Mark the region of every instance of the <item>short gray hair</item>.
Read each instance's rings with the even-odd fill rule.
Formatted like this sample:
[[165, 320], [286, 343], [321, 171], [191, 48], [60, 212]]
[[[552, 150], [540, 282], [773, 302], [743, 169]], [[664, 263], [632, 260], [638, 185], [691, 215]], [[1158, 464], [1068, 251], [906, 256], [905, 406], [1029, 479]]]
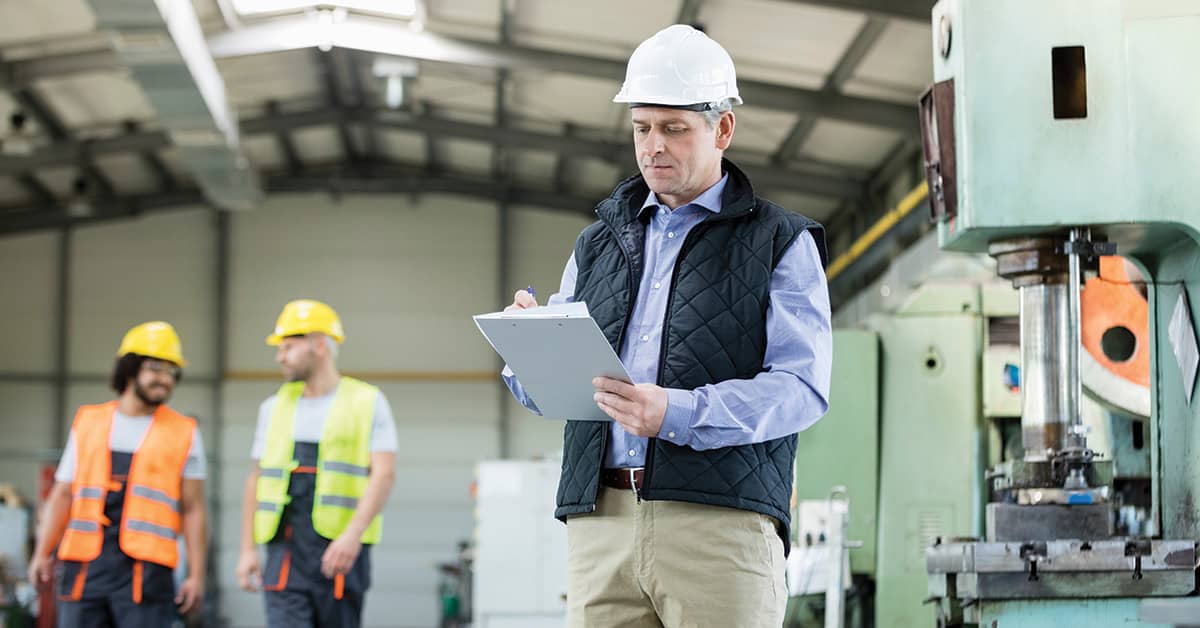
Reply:
[[338, 356], [339, 350], [339, 346], [335, 339], [328, 335], [324, 334], [320, 334], [323, 338], [331, 356], [335, 358]]
[[704, 118], [708, 128], [713, 128], [717, 125], [724, 113], [732, 110], [732, 102], [727, 98], [716, 102], [710, 103], [710, 108], [704, 111], [700, 112]]

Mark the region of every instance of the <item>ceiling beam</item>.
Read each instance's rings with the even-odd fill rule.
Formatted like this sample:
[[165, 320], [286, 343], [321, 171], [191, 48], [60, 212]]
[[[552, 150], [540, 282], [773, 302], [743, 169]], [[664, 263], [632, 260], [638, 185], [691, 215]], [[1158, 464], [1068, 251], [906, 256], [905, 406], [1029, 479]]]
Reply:
[[206, 204], [203, 194], [196, 188], [166, 193], [161, 192], [145, 195], [118, 197], [96, 202], [92, 206], [92, 213], [85, 217], [72, 217], [66, 208], [58, 204], [10, 210], [0, 213], [0, 234], [7, 234], [62, 227], [72, 225], [93, 223], [138, 216], [147, 213], [177, 208], [201, 206]]
[[[435, 118], [414, 116], [405, 112], [382, 110], [365, 110], [357, 112], [329, 112], [330, 116], [349, 115], [361, 120], [364, 124], [495, 144], [499, 143], [510, 149], [540, 150], [554, 153], [595, 158], [634, 168], [633, 148], [629, 143], [543, 133], [514, 127], [501, 127]], [[730, 150], [727, 155], [745, 171], [758, 188], [767, 189], [787, 190], [824, 197], [841, 198], [856, 194], [863, 183], [854, 178], [811, 173], [800, 170], [753, 165], [762, 157]], [[243, 125], [243, 132], [249, 134], [264, 132], [278, 125], [291, 125], [295, 123], [285, 114], [279, 118], [248, 121]], [[300, 115], [311, 118], [316, 112]]]
[[143, 162], [150, 171], [154, 174], [155, 178], [158, 182], [160, 189], [167, 192], [175, 190], [178, 186], [178, 182], [174, 175], [158, 155], [152, 152], [144, 152], [139, 155]]
[[902, 19], [927, 24], [931, 24], [931, 14], [935, 0], [784, 0], [792, 3], [825, 7], [860, 13], [865, 13], [871, 16], [889, 19]]
[[[822, 88], [822, 93], [839, 93], [844, 85], [852, 76], [855, 71], [886, 29], [888, 22], [880, 18], [869, 17], [858, 32], [826, 79]], [[781, 164], [797, 154], [809, 137], [817, 122], [817, 118], [802, 114], [772, 158], [772, 163]]]
[[[313, 49], [320, 71], [328, 104], [336, 108], [343, 107], [342, 88], [336, 61], [331, 51], [324, 51]], [[337, 130], [345, 157], [346, 161], [352, 164], [359, 162], [361, 158], [355, 145], [347, 124], [342, 122], [337, 124]]]
[[[57, 144], [70, 142], [74, 139], [71, 133], [46, 102], [29, 86], [14, 92], [14, 99], [26, 114], [36, 121], [41, 129]], [[90, 155], [80, 155], [77, 165], [83, 178], [95, 188], [100, 198], [109, 198], [115, 195], [112, 183], [95, 165]]]
[[[214, 57], [232, 57], [314, 47], [331, 38], [334, 46], [423, 60], [498, 69], [560, 72], [620, 82], [624, 78], [625, 60], [601, 58], [525, 46], [476, 41], [398, 28], [394, 20], [351, 14], [330, 33], [321, 34], [305, 16], [273, 18], [244, 28], [215, 35], [208, 40]], [[884, 128], [917, 134], [915, 106], [747, 79], [739, 81], [740, 94], [748, 105]]]
[[138, 131], [109, 138], [85, 140], [76, 139], [40, 147], [30, 154], [22, 156], [0, 155], [0, 175], [14, 176], [24, 172], [48, 168], [70, 167], [92, 156], [108, 154], [153, 152], [170, 147], [170, 140], [163, 131]]
[[[559, 153], [556, 160], [553, 180], [555, 189], [563, 191], [569, 189], [570, 183], [573, 177], [574, 163], [569, 153]], [[567, 137], [571, 137], [575, 134], [574, 125], [570, 123], [565, 123], [563, 130], [563, 135]]]
[[[494, 118], [495, 127], [506, 127], [510, 125], [506, 99], [506, 94], [510, 81], [511, 70], [499, 67], [496, 71], [493, 102]], [[500, 44], [504, 46], [512, 46], [513, 40], [515, 2], [508, 0], [498, 0], [500, 7], [500, 16], [498, 32]], [[509, 156], [502, 143], [497, 142], [492, 144], [492, 165], [493, 177], [499, 180], [504, 180], [511, 176]], [[502, 203], [501, 212], [507, 207]]]
[[[329, 107], [310, 111], [286, 112], [241, 121], [242, 135], [275, 135], [305, 127], [360, 124], [369, 130], [387, 128], [416, 132], [427, 137], [465, 139], [520, 150], [537, 150], [575, 157], [591, 157], [609, 162], [632, 171], [634, 164], [632, 145], [627, 141], [591, 139], [582, 129], [579, 137], [538, 132], [514, 127], [501, 127], [440, 118], [427, 113], [415, 114], [405, 111], [378, 109], [341, 109]], [[87, 156], [111, 153], [156, 151], [169, 147], [169, 139], [161, 131], [149, 131], [84, 142], [74, 140], [42, 148], [25, 157], [0, 156], [0, 175], [14, 176], [35, 169], [68, 166]], [[793, 191], [822, 197], [841, 198], [857, 195], [864, 182], [858, 177], [797, 169], [754, 165], [765, 161], [765, 156], [741, 151], [728, 151], [728, 156], [742, 167], [758, 188]]]
[[[510, 46], [398, 29], [383, 18], [351, 16], [350, 22], [375, 21], [367, 31], [386, 30], [390, 37], [377, 46], [369, 45], [370, 39], [355, 41], [352, 33], [339, 43], [341, 47], [402, 56], [422, 60], [491, 68], [549, 71], [620, 81], [624, 74], [625, 62], [525, 46]], [[740, 93], [748, 105], [912, 133], [916, 134], [915, 107], [882, 100], [838, 94], [825, 94], [821, 91], [743, 78], [739, 83]], [[27, 85], [36, 80], [84, 73], [126, 71], [110, 49], [98, 49], [31, 59], [11, 61], [0, 75], [0, 83], [9, 87]], [[208, 40], [214, 56], [219, 58], [258, 54], [284, 49], [316, 48], [316, 40], [296, 39], [280, 44], [278, 38], [286, 39], [290, 30], [296, 30], [298, 22], [289, 18], [276, 18], [258, 24], [216, 35]], [[872, 10], [874, 16], [910, 18], [904, 14]], [[887, 0], [859, 0], [864, 4], [887, 4]], [[307, 21], [299, 20], [304, 30], [308, 31]], [[831, 0], [827, 4], [841, 4]]]
[[54, 193], [32, 173], [27, 172], [17, 176], [17, 181], [32, 197], [37, 205], [53, 205], [57, 203]]
[[684, 24], [696, 26], [700, 10], [704, 0], [682, 0], [679, 11], [677, 13], [675, 21], [676, 24]]
[[[503, 128], [510, 125], [505, 96], [507, 87], [510, 80], [509, 70], [501, 69], [497, 71], [494, 92], [494, 119], [496, 128]], [[493, 142], [492, 168], [494, 176], [499, 179], [504, 179], [510, 175], [510, 163], [504, 144], [500, 142]]]
[[[277, 146], [283, 157], [283, 161], [290, 172], [298, 172], [302, 170], [304, 166], [293, 141], [289, 129], [279, 129], [274, 134]], [[277, 101], [272, 100], [267, 103], [267, 116], [272, 117], [279, 115], [279, 106]]]
[[[522, 185], [459, 174], [430, 175], [420, 166], [374, 162], [364, 169], [370, 173], [347, 174], [338, 165], [310, 168], [300, 174], [282, 173], [264, 177], [265, 188], [271, 193], [310, 193], [411, 195], [416, 194], [447, 194], [492, 201], [504, 200], [515, 205], [530, 206], [572, 213], [582, 216], [592, 216], [596, 198], [566, 194], [550, 187]], [[0, 235], [131, 218], [148, 213], [211, 206], [198, 189], [191, 188], [169, 193], [161, 193], [115, 198], [96, 205], [88, 217], [71, 217], [64, 208], [55, 205], [5, 210], [0, 207]]]
[[0, 87], [11, 90], [31, 86], [35, 81], [96, 73], [128, 72], [112, 49], [106, 47], [14, 60], [6, 59], [0, 70]]
[[[362, 70], [360, 64], [358, 51], [342, 49], [337, 49], [332, 52], [345, 60], [355, 107], [369, 107], [367, 92], [362, 79]], [[367, 160], [377, 158], [380, 154], [377, 137], [372, 129], [364, 129], [363, 136], [365, 140], [362, 152]]]
[[300, 193], [326, 190], [346, 194], [419, 194], [424, 193], [460, 195], [489, 201], [506, 201], [514, 205], [528, 205], [594, 217], [595, 197], [559, 193], [551, 187], [524, 185], [461, 174], [448, 173], [431, 176], [421, 167], [395, 164], [373, 164], [369, 169], [369, 174], [339, 174], [328, 169], [307, 174], [268, 177], [268, 190], [275, 193]]
[[[155, 150], [144, 150], [137, 152], [145, 166], [154, 176], [158, 183], [158, 188], [164, 192], [173, 192], [179, 188], [179, 180], [175, 180], [175, 175]], [[126, 133], [136, 133], [142, 129], [142, 124], [136, 120], [126, 120], [122, 126]]]
[[[436, 134], [425, 131], [422, 135], [425, 146], [425, 162], [427, 170], [434, 173], [443, 172], [446, 168], [445, 148]], [[434, 105], [425, 100], [416, 108], [423, 117], [431, 118], [436, 115], [436, 109]]]
[[[155, 150], [145, 150], [138, 153], [142, 162], [153, 174], [159, 185], [159, 189], [166, 192], [175, 191], [178, 187], [178, 181], [173, 173]], [[122, 126], [125, 133], [138, 133], [141, 129], [140, 123], [134, 120], [127, 120]]]

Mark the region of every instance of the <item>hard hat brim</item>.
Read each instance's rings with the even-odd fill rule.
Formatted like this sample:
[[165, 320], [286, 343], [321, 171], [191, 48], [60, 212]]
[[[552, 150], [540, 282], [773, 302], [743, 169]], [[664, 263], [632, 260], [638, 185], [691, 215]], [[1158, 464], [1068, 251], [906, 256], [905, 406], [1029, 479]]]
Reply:
[[715, 101], [696, 102], [669, 98], [654, 99], [654, 101], [644, 100], [636, 100], [619, 94], [611, 101], [615, 103], [627, 104], [630, 108], [647, 106], [696, 110], [701, 111], [707, 109], [712, 102], [718, 102], [722, 100], [728, 100], [731, 105], [740, 106], [743, 102], [740, 96], [735, 95], [719, 99]]
[[279, 346], [282, 342], [283, 338], [294, 336], [302, 336], [314, 333], [321, 333], [333, 339], [338, 344], [344, 343], [344, 336], [336, 335], [327, 331], [319, 330], [311, 330], [309, 331], [300, 331], [296, 333], [284, 335], [274, 334], [269, 335], [265, 340], [267, 346]]
[[120, 358], [129, 355], [135, 355], [167, 362], [174, 364], [182, 369], [187, 367], [187, 361], [181, 357], [176, 357], [149, 352], [143, 352], [127, 351], [123, 353], [118, 353], [117, 357]]

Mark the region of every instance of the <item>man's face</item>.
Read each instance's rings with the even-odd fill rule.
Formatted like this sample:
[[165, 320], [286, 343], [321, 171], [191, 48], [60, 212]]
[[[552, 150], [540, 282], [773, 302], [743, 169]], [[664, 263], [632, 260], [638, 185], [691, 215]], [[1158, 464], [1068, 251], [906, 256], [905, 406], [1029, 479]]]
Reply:
[[310, 378], [315, 370], [318, 358], [316, 345], [321, 341], [321, 336], [312, 335], [284, 337], [277, 349], [275, 360], [280, 365], [285, 380], [289, 382], [306, 381]]
[[170, 362], [151, 358], [145, 358], [133, 382], [135, 394], [146, 404], [156, 406], [166, 402], [170, 397], [176, 384], [180, 370], [178, 366]]
[[691, 201], [720, 178], [720, 163], [724, 148], [728, 147], [733, 135], [733, 113], [725, 113], [718, 124], [710, 128], [703, 115], [699, 112], [657, 107], [637, 107], [631, 109], [636, 153], [640, 170], [648, 186], [659, 198], [675, 207], [682, 202]]

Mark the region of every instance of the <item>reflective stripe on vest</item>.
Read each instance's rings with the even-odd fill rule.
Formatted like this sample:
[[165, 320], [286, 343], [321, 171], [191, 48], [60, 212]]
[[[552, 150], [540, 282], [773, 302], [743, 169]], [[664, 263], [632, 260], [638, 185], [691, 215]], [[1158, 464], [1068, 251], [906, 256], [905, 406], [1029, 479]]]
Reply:
[[76, 448], [77, 460], [69, 522], [59, 549], [59, 557], [64, 560], [87, 562], [98, 557], [103, 547], [103, 526], [120, 524], [119, 545], [122, 552], [131, 558], [174, 568], [178, 561], [176, 538], [181, 528], [180, 504], [183, 471], [195, 432], [196, 422], [163, 405], [158, 407], [142, 441], [133, 455], [127, 479], [121, 522], [110, 522], [103, 516], [106, 497], [111, 478], [111, 450], [109, 446], [116, 401], [80, 407], [72, 427]]
[[358, 498], [352, 497], [332, 495], [322, 495], [319, 499], [320, 505], [333, 506], [351, 509], [357, 508]]
[[80, 499], [103, 499], [105, 494], [105, 489], [102, 487], [97, 487], [85, 486], [78, 489], [75, 494], [75, 498]]
[[95, 532], [99, 531], [100, 527], [99, 523], [95, 521], [73, 519], [69, 521], [67, 529], [84, 532]]
[[178, 501], [172, 498], [162, 491], [138, 484], [136, 485], [131, 485], [131, 490], [133, 495], [164, 504], [178, 513], [179, 508]]
[[[365, 493], [369, 477], [370, 440], [378, 389], [356, 379], [343, 377], [340, 381], [320, 438], [312, 517], [313, 529], [322, 536], [333, 540], [346, 529], [359, 501]], [[299, 465], [294, 458], [294, 437], [296, 405], [304, 389], [304, 382], [291, 382], [281, 386], [276, 396], [267, 431], [256, 491], [257, 506], [254, 521], [254, 534], [256, 543], [266, 543], [273, 539], [279, 527], [284, 505], [289, 502], [287, 493], [291, 474]], [[364, 544], [378, 543], [381, 535], [382, 519], [378, 515], [360, 538]]]
[[338, 462], [326, 461], [321, 468], [325, 471], [339, 472], [357, 476], [368, 477], [369, 473], [369, 467]]
[[128, 519], [125, 524], [127, 529], [163, 538], [173, 542], [177, 535], [173, 529], [169, 528], [145, 521]]

